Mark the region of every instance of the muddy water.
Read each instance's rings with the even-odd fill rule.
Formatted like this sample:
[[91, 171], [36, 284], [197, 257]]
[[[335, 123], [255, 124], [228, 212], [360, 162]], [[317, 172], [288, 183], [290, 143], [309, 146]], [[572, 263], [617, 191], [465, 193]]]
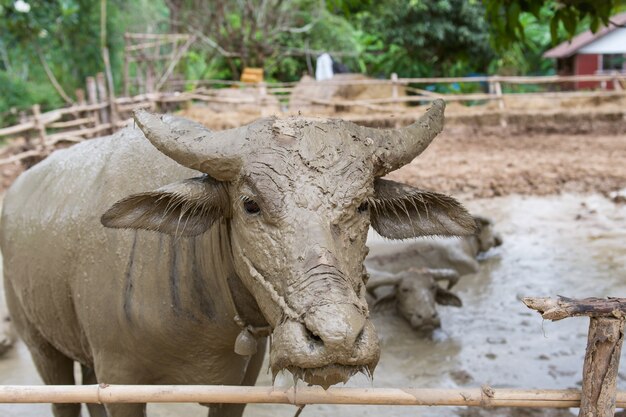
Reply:
[[[464, 303], [464, 308], [441, 307], [442, 328], [429, 339], [414, 333], [406, 323], [390, 313], [373, 316], [381, 339], [382, 354], [373, 384], [361, 375], [354, 377], [347, 386], [404, 387], [444, 387], [492, 385], [498, 387], [543, 388], [567, 388], [579, 386], [588, 323], [587, 319], [569, 319], [558, 323], [543, 322], [538, 315], [527, 310], [518, 299], [524, 296], [551, 296], [557, 294], [574, 297], [597, 296], [626, 296], [626, 205], [616, 205], [601, 196], [564, 195], [549, 197], [527, 197], [513, 196], [465, 203], [472, 211], [493, 217], [498, 231], [504, 236], [504, 244], [487, 254], [478, 274], [464, 277], [456, 288]], [[458, 415], [462, 408], [333, 406], [320, 405], [306, 407], [302, 416], [376, 416], [431, 416]], [[21, 343], [6, 359], [0, 360], [0, 384], [21, 384], [40, 383], [24, 347]], [[149, 414], [161, 416], [206, 416], [203, 406], [186, 405], [149, 405]], [[50, 416], [47, 405], [0, 405], [0, 416]], [[293, 416], [294, 406], [250, 405], [245, 416]], [[396, 244], [372, 237], [370, 245], [374, 254]], [[619, 383], [620, 389], [626, 389], [626, 351], [622, 356], [623, 371]], [[290, 376], [281, 376], [275, 384], [288, 387], [292, 382]], [[270, 376], [262, 371], [258, 385], [270, 385]]]

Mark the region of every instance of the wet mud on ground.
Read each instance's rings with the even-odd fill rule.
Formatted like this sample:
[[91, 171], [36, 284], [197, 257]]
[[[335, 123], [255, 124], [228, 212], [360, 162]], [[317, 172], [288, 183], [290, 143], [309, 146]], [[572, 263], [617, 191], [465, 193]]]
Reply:
[[[463, 277], [456, 290], [465, 303], [463, 308], [440, 307], [442, 326], [430, 339], [416, 334], [406, 323], [391, 312], [374, 315], [374, 322], [381, 338], [382, 355], [372, 383], [361, 375], [355, 376], [347, 386], [376, 387], [455, 387], [489, 385], [496, 387], [541, 388], [572, 388], [580, 385], [588, 319], [576, 318], [554, 323], [542, 321], [540, 317], [523, 306], [519, 299], [524, 296], [553, 296], [558, 294], [572, 297], [603, 296], [625, 296], [626, 290], [626, 207], [599, 195], [564, 194], [559, 196], [537, 197], [511, 196], [469, 201], [464, 201], [473, 213], [491, 216], [505, 243], [487, 254], [477, 274]], [[301, 416], [447, 416], [480, 417], [489, 415], [526, 417], [571, 415], [569, 410], [487, 410], [438, 407], [328, 406], [330, 405], [306, 406]], [[0, 384], [40, 384], [26, 349], [20, 342], [16, 348], [0, 361]], [[193, 404], [149, 405], [149, 416], [206, 416], [206, 408]], [[51, 416], [48, 404], [36, 405], [0, 405], [0, 416]], [[247, 407], [246, 416], [272, 417], [293, 416], [295, 407], [283, 405], [252, 405]], [[397, 244], [373, 237], [370, 244], [373, 253]], [[623, 350], [619, 389], [626, 389], [626, 351]], [[270, 375], [263, 370], [257, 385], [268, 386], [271, 382]], [[290, 386], [293, 380], [287, 375], [277, 378], [276, 386]]]

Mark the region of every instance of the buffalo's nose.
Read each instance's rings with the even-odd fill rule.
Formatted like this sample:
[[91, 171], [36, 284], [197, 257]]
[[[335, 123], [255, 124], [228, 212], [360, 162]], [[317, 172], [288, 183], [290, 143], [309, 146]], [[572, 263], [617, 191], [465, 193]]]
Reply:
[[351, 304], [333, 304], [335, 303], [312, 307], [307, 314], [305, 318], [305, 324], [308, 330], [314, 335], [320, 338], [326, 348], [336, 351], [353, 352], [356, 343], [361, 335], [366, 322], [364, 314], [355, 306]]
[[428, 315], [425, 317], [420, 314], [416, 314], [410, 318], [410, 322], [412, 327], [417, 330], [426, 329], [433, 329], [441, 327], [441, 321], [437, 313], [433, 313], [432, 315]]
[[496, 247], [502, 245], [503, 241], [501, 235], [497, 234], [494, 237], [494, 246]]

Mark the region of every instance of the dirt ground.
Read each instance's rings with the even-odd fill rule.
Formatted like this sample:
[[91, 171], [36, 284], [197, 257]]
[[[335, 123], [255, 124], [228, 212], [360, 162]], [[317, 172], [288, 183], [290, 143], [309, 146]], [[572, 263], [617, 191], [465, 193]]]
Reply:
[[[445, 130], [424, 153], [411, 164], [390, 175], [391, 178], [424, 188], [465, 197], [492, 197], [512, 194], [545, 195], [566, 192], [597, 192], [605, 195], [626, 188], [626, 115], [623, 102], [609, 101], [601, 105], [587, 100], [549, 108], [547, 103], [533, 103], [524, 110], [507, 113], [506, 128], [501, 127], [502, 113], [492, 106], [466, 107], [454, 102], [447, 105]], [[249, 123], [259, 117], [269, 115], [262, 109], [258, 111], [218, 112], [206, 106], [195, 105], [178, 113], [183, 116], [198, 121], [215, 130], [227, 129]], [[424, 109], [414, 108], [410, 113], [358, 115], [338, 113], [332, 116], [372, 126], [393, 127], [411, 123]], [[0, 192], [4, 191], [23, 169], [18, 163], [0, 166]], [[23, 144], [18, 139], [0, 151], [0, 159], [23, 150]]]
[[503, 136], [451, 126], [418, 158], [409, 165], [389, 175], [393, 179], [435, 191], [471, 197], [491, 197], [512, 194], [537, 195], [557, 194], [565, 191], [609, 193], [626, 187], [626, 135], [576, 135], [542, 134]]

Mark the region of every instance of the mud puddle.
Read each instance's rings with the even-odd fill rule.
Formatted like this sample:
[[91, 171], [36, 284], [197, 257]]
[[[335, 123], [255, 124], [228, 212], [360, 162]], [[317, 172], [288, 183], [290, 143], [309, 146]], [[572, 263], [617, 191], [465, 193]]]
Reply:
[[[381, 338], [382, 355], [372, 383], [359, 374], [346, 385], [364, 387], [455, 387], [489, 385], [496, 387], [541, 388], [579, 388], [588, 324], [588, 319], [570, 319], [555, 323], [543, 322], [538, 315], [525, 308], [518, 299], [524, 296], [553, 296], [557, 294], [574, 297], [626, 296], [626, 205], [617, 205], [600, 196], [563, 195], [547, 197], [531, 197], [513, 196], [465, 202], [473, 213], [487, 215], [495, 221], [495, 227], [503, 236], [504, 244], [487, 254], [477, 274], [464, 277], [456, 288], [464, 303], [462, 309], [441, 307], [442, 328], [429, 338], [418, 335], [401, 319], [389, 313], [372, 317]], [[450, 416], [481, 416], [486, 414], [475, 409], [453, 408], [358, 406], [319, 406], [306, 406], [301, 416]], [[0, 360], [0, 384], [40, 384], [24, 345], [20, 343], [5, 359]], [[193, 404], [179, 405], [149, 405], [149, 416], [206, 416], [206, 408]], [[0, 416], [50, 416], [49, 405], [0, 405]], [[246, 410], [246, 416], [294, 416], [295, 407], [281, 405], [250, 405]], [[568, 410], [545, 413], [507, 410], [507, 415], [530, 416], [568, 416]], [[373, 237], [370, 244], [373, 254], [397, 244]], [[622, 356], [622, 370], [618, 384], [620, 389], [626, 389], [626, 350]], [[291, 377], [286, 374], [277, 379], [276, 386], [285, 387], [293, 384]], [[257, 385], [268, 386], [271, 382], [271, 376], [263, 370]]]

